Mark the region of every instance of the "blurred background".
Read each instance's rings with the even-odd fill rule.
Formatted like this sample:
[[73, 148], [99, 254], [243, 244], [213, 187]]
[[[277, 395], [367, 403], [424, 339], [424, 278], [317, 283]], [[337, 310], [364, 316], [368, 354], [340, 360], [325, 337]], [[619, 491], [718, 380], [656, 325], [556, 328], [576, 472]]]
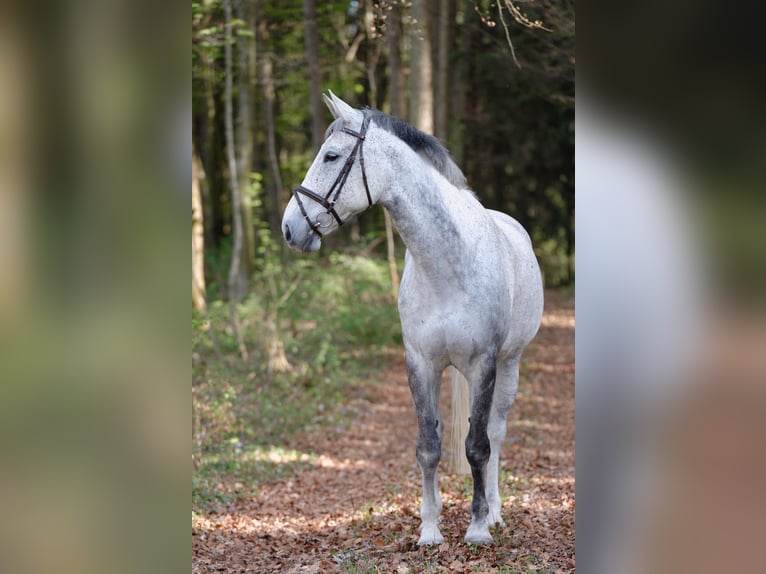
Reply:
[[[205, 384], [216, 347], [236, 360], [214, 367], [242, 378], [245, 364], [307, 380], [316, 368], [326, 375], [366, 340], [398, 342], [392, 302], [390, 254], [399, 269], [402, 245], [387, 246], [384, 213], [373, 209], [339, 235], [320, 258], [297, 264], [274, 237], [274, 214], [310, 163], [326, 114], [311, 112], [320, 91], [329, 88], [356, 106], [372, 105], [428, 129], [417, 110], [432, 108], [433, 132], [447, 144], [485, 205], [509, 211], [531, 230], [549, 287], [572, 282], [573, 2], [517, 2], [526, 18], [514, 18], [503, 3], [449, 2], [429, 16], [416, 13], [420, 4], [320, 3], [265, 3], [201, 2], [186, 3], [182, 2], [30, 2], [0, 5], [0, 423], [4, 440], [0, 495], [6, 511], [0, 526], [0, 570], [14, 572], [188, 571], [188, 427], [197, 468], [217, 454], [204, 448], [229, 431], [239, 399], [233, 382], [218, 393]], [[757, 572], [763, 535], [766, 417], [763, 302], [765, 237], [763, 160], [766, 148], [760, 19], [750, 4], [726, 10], [714, 2], [621, 2], [579, 2], [577, 137], [577, 562], [583, 572]], [[188, 362], [186, 207], [192, 187], [192, 363]], [[337, 276], [353, 277], [368, 315], [338, 305], [326, 312], [323, 296], [341, 301], [347, 288]], [[324, 347], [311, 321], [344, 319]], [[215, 466], [192, 490], [216, 502]], [[293, 323], [316, 347], [272, 336]], [[231, 274], [235, 221], [243, 218], [239, 263]], [[227, 156], [226, 115], [237, 156], [233, 172]], [[330, 262], [349, 266], [354, 273], [327, 272]], [[187, 403], [190, 369], [193, 389], [192, 426]], [[232, 211], [233, 181], [242, 207]], [[277, 384], [272, 395], [272, 404], [285, 398]], [[298, 281], [301, 264], [314, 280]], [[239, 309], [240, 337], [230, 308]]]
[[185, 517], [179, 527], [188, 529], [188, 309], [178, 303], [188, 288], [185, 230], [191, 172], [188, 5], [170, 2], [31, 2], [0, 4], [0, 332], [0, 421], [3, 463], [0, 472], [0, 500], [6, 510], [0, 529], [0, 569], [4, 572], [129, 572], [174, 570], [181, 552], [184, 570], [188, 569], [188, 537], [172, 526], [174, 514]]
[[766, 386], [764, 294], [765, 229], [764, 160], [766, 152], [766, 125], [760, 95], [764, 72], [753, 37], [758, 25], [748, 15], [751, 5], [743, 6], [741, 13], [724, 16], [715, 2], [595, 2], [578, 3], [578, 81], [576, 156], [577, 232], [577, 473], [577, 567], [584, 572], [737, 572], [763, 569], [757, 541], [766, 531], [762, 519], [766, 503], [761, 486], [766, 475]]

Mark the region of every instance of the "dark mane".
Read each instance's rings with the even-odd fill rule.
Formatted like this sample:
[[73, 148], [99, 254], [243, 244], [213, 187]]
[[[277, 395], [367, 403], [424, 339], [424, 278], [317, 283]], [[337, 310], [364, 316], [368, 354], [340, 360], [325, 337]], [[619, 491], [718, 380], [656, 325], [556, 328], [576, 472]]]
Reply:
[[[367, 108], [362, 112], [373, 121], [379, 127], [398, 137], [443, 175], [454, 185], [460, 189], [467, 188], [466, 178], [459, 167], [455, 163], [447, 150], [438, 139], [417, 129], [401, 120], [378, 110]], [[341, 120], [335, 120], [327, 130], [326, 137], [340, 127]]]

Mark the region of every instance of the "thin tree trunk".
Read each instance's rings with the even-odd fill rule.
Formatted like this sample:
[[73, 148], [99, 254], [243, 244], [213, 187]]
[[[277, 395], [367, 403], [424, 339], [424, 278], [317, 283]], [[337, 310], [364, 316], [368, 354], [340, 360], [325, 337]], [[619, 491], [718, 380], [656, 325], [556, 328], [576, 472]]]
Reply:
[[321, 72], [319, 60], [319, 43], [316, 12], [316, 0], [303, 0], [306, 57], [308, 65], [312, 127], [312, 144], [314, 151], [318, 150], [321, 145], [325, 128], [323, 103], [321, 95]]
[[386, 36], [388, 47], [388, 54], [391, 98], [391, 114], [396, 117], [403, 119], [407, 116], [405, 107], [406, 97], [402, 68], [401, 37], [401, 8], [399, 4], [394, 4], [388, 15], [387, 20]]
[[412, 0], [412, 14], [415, 21], [411, 37], [411, 62], [410, 91], [411, 96], [410, 121], [420, 130], [430, 134], [434, 133], [432, 48], [431, 45], [428, 0]]
[[447, 141], [448, 133], [448, 126], [447, 122], [450, 98], [448, 92], [449, 66], [449, 47], [452, 42], [450, 21], [454, 18], [454, 0], [438, 0], [438, 60], [436, 76], [435, 121], [435, 135], [443, 141]]
[[204, 256], [204, 216], [202, 206], [202, 188], [205, 175], [196, 147], [192, 141], [192, 305], [195, 310], [205, 310], [205, 299], [204, 295], [205, 287]]
[[224, 96], [225, 116], [225, 132], [231, 194], [233, 242], [228, 281], [229, 298], [232, 326], [239, 348], [242, 359], [247, 360], [248, 354], [242, 338], [238, 310], [238, 303], [246, 290], [242, 280], [241, 265], [241, 257], [243, 237], [241, 210], [241, 198], [238, 177], [233, 124], [232, 79], [232, 44], [231, 21], [232, 17], [230, 0], [224, 0], [224, 5], [226, 18], [225, 33], [226, 37], [225, 48], [225, 92]]
[[276, 97], [274, 83], [272, 55], [268, 49], [268, 29], [266, 24], [263, 0], [258, 0], [257, 5], [257, 29], [256, 33], [257, 51], [261, 55], [260, 76], [260, 82], [263, 94], [263, 108], [264, 124], [266, 135], [266, 159], [268, 175], [269, 217], [270, 228], [275, 239], [281, 238], [281, 201], [282, 183], [277, 151], [274, 112]]
[[194, 308], [203, 311], [206, 319], [207, 325], [206, 329], [209, 334], [217, 360], [224, 361], [220, 346], [214, 327], [206, 299], [205, 290], [204, 255], [204, 217], [201, 204], [202, 200], [201, 188], [204, 188], [205, 174], [196, 148], [192, 141], [192, 272], [192, 303]]
[[[283, 344], [279, 335], [279, 309], [282, 303], [288, 299], [294, 289], [288, 288], [280, 299], [279, 297], [273, 268], [269, 267], [266, 271], [266, 275], [271, 293], [271, 301], [267, 308], [264, 319], [264, 328], [266, 341], [267, 361], [267, 371], [270, 375], [275, 372], [286, 372], [292, 370], [292, 366], [286, 356]], [[297, 283], [293, 284], [297, 287]]]
[[[241, 262], [244, 277], [249, 277], [255, 254], [255, 232], [253, 222], [252, 199], [246, 191], [249, 186], [255, 151], [254, 135], [255, 131], [255, 101], [256, 97], [255, 50], [255, 42], [252, 36], [242, 35], [237, 38], [239, 50], [238, 91], [238, 130], [237, 139], [239, 143], [238, 175], [241, 198], [243, 230], [243, 244]], [[254, 8], [250, 2], [244, 0], [238, 3], [237, 16], [246, 23], [249, 29], [254, 28]]]
[[[201, 139], [203, 143], [200, 152], [202, 156], [202, 166], [206, 161], [210, 171], [210, 175], [212, 179], [216, 164], [215, 158], [216, 124], [215, 76], [213, 59], [208, 55], [204, 56], [205, 79], [204, 83], [205, 89], [205, 109], [204, 134]], [[202, 188], [203, 198], [203, 216], [206, 223], [205, 230], [207, 245], [213, 245], [216, 234], [214, 189], [216, 185], [209, 179], [208, 184]]]
[[455, 161], [460, 167], [464, 168], [464, 162], [467, 91], [470, 85], [469, 78], [469, 61], [468, 56], [470, 52], [474, 28], [479, 29], [473, 19], [475, 13], [467, 4], [463, 6], [464, 15], [461, 27], [456, 35], [457, 39], [456, 54], [452, 57], [455, 59], [454, 72], [452, 76], [452, 97], [451, 116], [452, 120], [449, 127], [449, 138], [450, 150]]
[[373, 7], [371, 3], [366, 3], [365, 7], [364, 20], [365, 30], [367, 38], [366, 61], [366, 69], [369, 88], [368, 101], [370, 106], [374, 108], [378, 108], [378, 87], [376, 73], [377, 67], [380, 57], [381, 44], [376, 38], [376, 34], [374, 28], [374, 20]]

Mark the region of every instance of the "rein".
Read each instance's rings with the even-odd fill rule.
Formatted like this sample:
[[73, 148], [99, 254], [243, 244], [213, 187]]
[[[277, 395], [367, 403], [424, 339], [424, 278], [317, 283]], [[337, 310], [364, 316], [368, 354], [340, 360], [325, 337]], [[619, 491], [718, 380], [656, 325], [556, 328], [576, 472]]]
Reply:
[[[323, 196], [301, 185], [297, 186], [292, 192], [303, 216], [314, 233], [321, 237], [320, 227], [329, 227], [332, 221], [328, 216], [332, 216], [337, 222], [339, 226], [344, 224], [334, 208], [339, 195], [349, 175], [358, 152], [363, 181], [368, 201], [368, 208], [373, 205], [364, 167], [363, 146], [370, 119], [367, 115], [363, 120], [360, 131], [358, 132], [346, 127], [342, 128], [342, 131], [357, 138], [357, 142], [327, 194]], [[324, 207], [327, 211], [318, 215], [315, 222], [310, 219], [300, 197], [300, 193]]]

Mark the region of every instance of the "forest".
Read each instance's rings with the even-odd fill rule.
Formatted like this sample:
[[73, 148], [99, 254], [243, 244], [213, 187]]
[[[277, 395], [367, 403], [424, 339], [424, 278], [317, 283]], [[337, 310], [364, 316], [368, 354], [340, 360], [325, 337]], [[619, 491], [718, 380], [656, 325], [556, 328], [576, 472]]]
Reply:
[[[379, 454], [363, 449], [358, 457], [372, 456], [396, 472], [409, 468], [414, 449], [401, 445], [413, 412], [405, 380], [396, 296], [406, 250], [383, 207], [375, 206], [325, 238], [320, 253], [300, 254], [287, 249], [280, 228], [282, 211], [312, 162], [332, 118], [321, 97], [330, 90], [355, 108], [377, 108], [437, 137], [447, 147], [483, 206], [511, 214], [529, 231], [548, 291], [551, 328], [545, 328], [530, 356], [535, 357], [537, 386], [520, 399], [522, 418], [534, 417], [538, 393], [557, 406], [548, 413], [567, 429], [554, 436], [527, 436], [528, 441], [556, 441], [554, 448], [567, 453], [550, 484], [557, 485], [535, 503], [545, 507], [553, 498], [566, 501], [539, 529], [529, 529], [529, 551], [521, 554], [506, 545], [483, 556], [487, 564], [534, 562], [570, 569], [573, 563], [573, 448], [574, 125], [575, 119], [574, 4], [565, 0], [337, 0], [329, 1], [201, 0], [192, 2], [192, 447], [193, 571], [223, 564], [217, 547], [234, 544], [226, 554], [225, 564], [284, 572], [287, 564], [320, 564], [320, 571], [391, 571], [392, 557], [411, 551], [405, 535], [415, 514], [403, 507], [393, 513], [395, 531], [390, 530], [390, 502], [360, 518], [335, 498], [341, 492], [366, 505], [369, 493], [392, 487], [351, 481], [330, 492], [322, 460], [348, 441], [352, 421], [376, 408], [404, 409], [394, 420], [377, 419], [391, 434]], [[223, 522], [244, 515], [258, 516], [254, 506], [270, 499], [275, 520], [297, 520], [311, 539], [252, 537], [252, 524]], [[303, 480], [303, 494], [344, 525], [341, 529], [303, 522], [307, 514], [268, 489]], [[516, 463], [516, 480], [533, 480], [538, 457], [531, 450]], [[372, 538], [383, 554], [363, 556], [343, 548]], [[453, 570], [470, 559], [464, 547], [439, 559]], [[434, 556], [412, 554], [411, 571], [421, 571]], [[462, 519], [457, 509], [445, 519], [448, 531]], [[451, 492], [462, 492], [463, 477], [452, 476]], [[275, 533], [273, 523], [258, 526]], [[396, 487], [398, 501], [407, 489]], [[391, 456], [405, 457], [394, 465]]]
[[[263, 249], [282, 249], [279, 222], [291, 189], [300, 182], [322, 140], [330, 116], [320, 98], [329, 89], [356, 107], [370, 106], [399, 117], [444, 142], [484, 206], [513, 214], [530, 232], [549, 287], [574, 281], [574, 4], [561, 0], [523, 2], [474, 0], [294, 1], [205, 0], [192, 3], [193, 173], [193, 304], [199, 309], [198, 289], [213, 299], [230, 297], [226, 284], [233, 280], [240, 298], [253, 275], [261, 270]], [[385, 232], [383, 209], [375, 208], [344, 229], [328, 250], [365, 240], [376, 244]], [[230, 265], [233, 240], [239, 229], [242, 237], [238, 266]]]

